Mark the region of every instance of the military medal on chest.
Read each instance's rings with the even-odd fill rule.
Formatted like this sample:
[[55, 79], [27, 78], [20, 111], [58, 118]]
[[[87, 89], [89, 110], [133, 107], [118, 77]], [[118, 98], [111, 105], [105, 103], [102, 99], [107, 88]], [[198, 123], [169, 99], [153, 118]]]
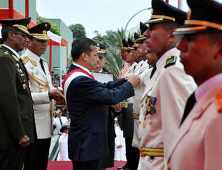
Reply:
[[156, 108], [157, 98], [152, 96], [146, 96], [144, 100], [145, 100], [146, 111], [144, 117], [144, 127], [148, 121], [149, 124], [152, 124], [152, 115], [156, 113]]
[[26, 82], [27, 84], [26, 80], [26, 76], [21, 68], [20, 64], [17, 62], [16, 65], [17, 71], [19, 75], [19, 79], [20, 78], [22, 85], [22, 87], [25, 91], [27, 89], [27, 85]]

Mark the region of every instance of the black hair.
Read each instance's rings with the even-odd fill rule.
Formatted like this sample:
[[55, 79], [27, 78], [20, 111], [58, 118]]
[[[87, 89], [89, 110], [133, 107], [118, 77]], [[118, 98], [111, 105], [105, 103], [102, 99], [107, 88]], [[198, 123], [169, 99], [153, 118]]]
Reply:
[[82, 53], [88, 53], [92, 51], [92, 46], [96, 46], [97, 45], [96, 42], [95, 42], [91, 39], [87, 38], [83, 38], [79, 40], [74, 40], [72, 44], [71, 54], [73, 61], [76, 61], [80, 57]]

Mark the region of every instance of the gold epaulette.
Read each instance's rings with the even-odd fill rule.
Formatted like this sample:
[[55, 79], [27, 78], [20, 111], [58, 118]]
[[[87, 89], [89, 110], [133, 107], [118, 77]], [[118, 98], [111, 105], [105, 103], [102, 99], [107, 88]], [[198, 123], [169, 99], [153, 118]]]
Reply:
[[152, 148], [142, 147], [139, 149], [140, 151], [141, 158], [142, 157], [148, 156], [153, 157], [163, 157], [164, 155], [164, 149], [162, 148]]
[[23, 63], [24, 64], [25, 64], [30, 61], [32, 64], [32, 65], [36, 67], [37, 66], [37, 62], [35, 61], [34, 61], [27, 56], [22, 56], [21, 59]]
[[29, 74], [29, 78], [34, 81], [36, 82], [42, 87], [48, 88], [48, 82], [42, 80], [35, 76], [31, 74]]
[[25, 56], [22, 56], [21, 59], [23, 63], [24, 64], [25, 64], [29, 61], [29, 57]]
[[216, 103], [217, 111], [220, 113], [222, 113], [222, 89], [218, 91], [216, 95]]

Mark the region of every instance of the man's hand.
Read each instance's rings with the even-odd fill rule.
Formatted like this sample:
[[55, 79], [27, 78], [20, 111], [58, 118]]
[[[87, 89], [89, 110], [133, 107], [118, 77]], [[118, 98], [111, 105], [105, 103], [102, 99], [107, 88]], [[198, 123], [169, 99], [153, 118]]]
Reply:
[[128, 81], [135, 87], [139, 86], [140, 84], [140, 80], [139, 76], [135, 75], [129, 75], [127, 78]]
[[61, 105], [65, 104], [65, 101], [62, 89], [60, 88], [51, 88], [49, 93], [50, 97], [56, 101], [56, 103]]
[[19, 146], [20, 145], [23, 147], [27, 147], [30, 143], [30, 138], [26, 135], [24, 135], [24, 136], [20, 138], [19, 142]]

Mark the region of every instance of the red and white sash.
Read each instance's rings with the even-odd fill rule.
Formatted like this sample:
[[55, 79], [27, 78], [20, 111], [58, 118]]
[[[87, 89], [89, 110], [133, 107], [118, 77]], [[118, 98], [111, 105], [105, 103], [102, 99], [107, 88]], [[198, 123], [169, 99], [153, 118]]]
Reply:
[[69, 86], [72, 81], [73, 80], [78, 77], [80, 76], [84, 76], [95, 80], [94, 76], [90, 73], [86, 71], [85, 70], [80, 68], [76, 68], [65, 75], [64, 78], [62, 85], [64, 93], [65, 98], [66, 100], [66, 96], [67, 90]]

